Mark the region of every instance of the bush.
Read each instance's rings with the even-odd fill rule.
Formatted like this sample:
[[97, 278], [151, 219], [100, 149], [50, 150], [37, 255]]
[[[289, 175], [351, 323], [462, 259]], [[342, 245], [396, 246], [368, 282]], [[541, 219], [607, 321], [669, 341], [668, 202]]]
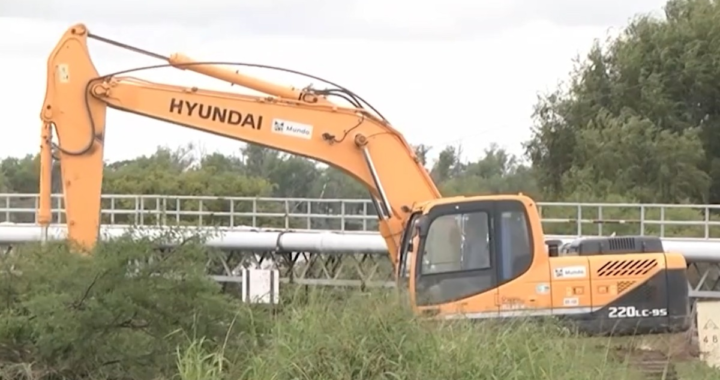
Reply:
[[163, 253], [157, 252], [149, 241], [134, 242], [129, 239], [121, 239], [111, 244], [100, 244], [92, 256], [81, 256], [73, 253], [62, 244], [22, 247], [11, 256], [2, 259], [0, 271], [0, 370], [8, 377], [43, 379], [70, 378], [151, 379], [176, 373], [176, 349], [188, 341], [187, 335], [204, 337], [207, 344], [222, 344], [227, 333], [234, 334], [233, 345], [240, 349], [255, 349], [256, 340], [242, 338], [259, 336], [254, 331], [246, 333], [239, 328], [254, 329], [256, 325], [247, 309], [220, 292], [220, 287], [206, 276], [204, 267], [207, 259], [199, 247], [189, 244]]

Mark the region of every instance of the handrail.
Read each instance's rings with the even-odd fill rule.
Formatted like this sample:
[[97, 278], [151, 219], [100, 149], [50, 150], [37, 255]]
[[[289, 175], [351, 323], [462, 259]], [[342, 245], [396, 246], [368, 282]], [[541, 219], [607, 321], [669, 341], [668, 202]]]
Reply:
[[[171, 225], [223, 225], [227, 226], [246, 225], [261, 227], [294, 228], [357, 231], [377, 231], [376, 215], [373, 203], [368, 199], [333, 199], [159, 195], [105, 194], [102, 198], [103, 207], [102, 214], [104, 224]], [[720, 238], [720, 205], [680, 204], [584, 203], [566, 202], [538, 202], [546, 234], [576, 235], [638, 234], [668, 237]], [[0, 222], [35, 223], [38, 194], [0, 194]], [[63, 201], [60, 193], [52, 196], [53, 222], [64, 223]]]

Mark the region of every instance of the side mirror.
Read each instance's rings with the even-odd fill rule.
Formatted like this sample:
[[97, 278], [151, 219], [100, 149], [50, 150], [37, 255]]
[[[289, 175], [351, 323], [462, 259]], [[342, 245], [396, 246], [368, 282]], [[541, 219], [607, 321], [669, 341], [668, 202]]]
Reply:
[[559, 247], [563, 244], [562, 240], [549, 240], [545, 241], [546, 246], [547, 244], [548, 250], [548, 255], [551, 257], [558, 257], [559, 255]]

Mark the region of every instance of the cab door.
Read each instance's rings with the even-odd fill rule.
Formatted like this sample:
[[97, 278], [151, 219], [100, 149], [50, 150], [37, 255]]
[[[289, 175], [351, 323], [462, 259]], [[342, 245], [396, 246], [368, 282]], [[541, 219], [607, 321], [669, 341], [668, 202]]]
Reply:
[[[449, 317], [462, 315], [471, 318], [489, 318], [498, 316], [498, 275], [496, 263], [496, 243], [494, 237], [494, 201], [471, 201], [435, 206], [421, 219], [418, 227], [419, 235], [417, 251], [411, 270], [410, 290], [417, 308], [428, 314], [436, 314]], [[484, 236], [463, 236], [464, 222], [470, 219], [486, 223]], [[480, 242], [479, 247], [473, 250], [468, 249], [472, 237]]]
[[497, 201], [495, 218], [496, 222], [495, 234], [497, 242], [498, 300], [501, 316], [532, 315], [550, 315], [552, 308], [552, 301], [549, 274], [549, 264], [545, 258], [544, 252], [536, 252], [537, 249], [545, 250], [545, 246], [535, 248], [532, 230], [524, 204], [519, 201]]

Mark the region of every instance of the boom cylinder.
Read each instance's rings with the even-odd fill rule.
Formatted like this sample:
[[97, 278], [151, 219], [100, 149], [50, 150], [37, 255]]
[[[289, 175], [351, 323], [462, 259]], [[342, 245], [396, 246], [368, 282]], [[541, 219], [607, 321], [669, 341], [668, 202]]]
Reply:
[[294, 99], [308, 103], [313, 103], [329, 105], [334, 104], [324, 98], [314, 94], [292, 88], [279, 85], [233, 71], [228, 69], [207, 64], [203, 64], [193, 60], [189, 57], [179, 53], [175, 53], [168, 58], [168, 62], [173, 66], [180, 69], [188, 70], [209, 76], [241, 86], [245, 87], [270, 95], [288, 99]]

